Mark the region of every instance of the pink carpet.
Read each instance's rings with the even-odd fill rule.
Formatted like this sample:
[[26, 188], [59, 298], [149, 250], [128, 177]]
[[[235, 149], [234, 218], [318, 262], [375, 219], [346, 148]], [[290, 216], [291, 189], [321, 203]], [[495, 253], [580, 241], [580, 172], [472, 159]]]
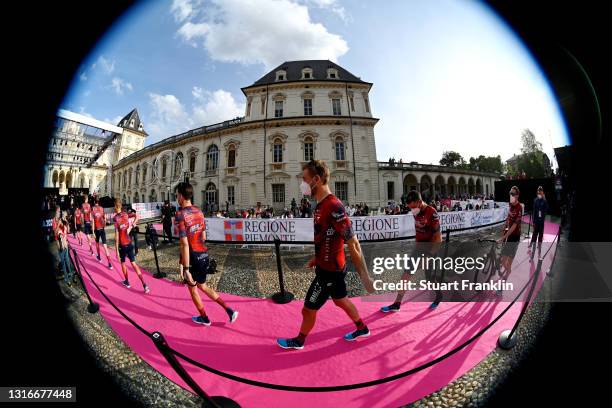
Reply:
[[[143, 295], [141, 283], [128, 265], [131, 289], [121, 286], [120, 262], [112, 255], [114, 270], [110, 271], [88, 254], [87, 244], [80, 246], [71, 240], [91, 276], [111, 300], [125, 313], [147, 330], [162, 332], [170, 346], [195, 360], [221, 371], [248, 379], [291, 386], [336, 386], [375, 380], [397, 374], [431, 361], [465, 342], [499, 315], [509, 305], [508, 301], [473, 303], [442, 303], [437, 310], [429, 311], [426, 302], [405, 303], [401, 313], [383, 314], [378, 311], [382, 304], [358, 298], [353, 299], [372, 335], [354, 342], [346, 342], [341, 336], [355, 328], [342, 311], [329, 302], [320, 311], [316, 325], [303, 351], [282, 350], [275, 343], [276, 337], [289, 337], [297, 334], [301, 317], [302, 300], [278, 306], [269, 300], [222, 294], [226, 302], [240, 313], [238, 320], [230, 325], [224, 310], [203, 295], [207, 312], [213, 323], [209, 328], [193, 324], [190, 317], [196, 313], [186, 287], [163, 279], [156, 280], [146, 271], [145, 278], [151, 289], [151, 294]], [[468, 346], [437, 364], [408, 376], [379, 385], [345, 391], [323, 392], [303, 392], [281, 391], [249, 385], [220, 377], [180, 360], [191, 375], [209, 395], [220, 395], [232, 398], [244, 407], [322, 407], [340, 405], [354, 407], [395, 407], [410, 403], [440, 389], [472, 368], [494, 350], [500, 332], [513, 326], [522, 306], [518, 301], [500, 320]], [[132, 326], [112, 308], [84, 273], [84, 279], [91, 296], [100, 306], [100, 312], [109, 325], [136, 354], [166, 377], [190, 391], [157, 350], [152, 341]], [[513, 274], [517, 285], [527, 280], [536, 266], [527, 261], [526, 248], [520, 248], [516, 255]], [[557, 225], [547, 225], [546, 241], [553, 241]], [[545, 258], [543, 271], [548, 270], [554, 251], [554, 247]]]

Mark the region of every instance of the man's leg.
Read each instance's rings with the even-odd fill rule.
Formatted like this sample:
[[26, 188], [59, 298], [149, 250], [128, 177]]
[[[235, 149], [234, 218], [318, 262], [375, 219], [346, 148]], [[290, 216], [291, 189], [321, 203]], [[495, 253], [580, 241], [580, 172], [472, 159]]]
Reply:
[[[406, 292], [407, 291], [403, 290], [397, 292], [395, 301], [390, 305], [389, 306], [385, 306], [380, 309], [381, 311], [386, 313], [389, 312], [396, 312], [400, 311], [401, 303]], [[411, 276], [411, 274], [406, 270], [405, 270], [401, 278], [402, 281], [407, 280], [405, 281], [410, 280]]]
[[369, 329], [367, 327], [360, 317], [356, 307], [352, 301], [347, 297], [339, 299], [333, 299], [335, 305], [344, 310], [345, 312], [354, 323], [356, 326], [356, 331], [350, 333], [344, 336], [345, 340], [351, 341], [356, 339], [359, 337], [366, 337], [370, 335]]
[[202, 319], [197, 319], [197, 316], [193, 318], [194, 322], [207, 325], [210, 325], [210, 321], [207, 316], [205, 311], [204, 306], [198, 291], [197, 290], [197, 285], [192, 286], [188, 284], [188, 288], [193, 302], [195, 306], [198, 311], [199, 315]]
[[130, 258], [130, 262], [135, 271], [143, 286], [144, 291], [147, 293], [149, 292], [148, 286], [144, 280], [144, 278], [141, 271], [139, 267], [135, 261], [136, 260], [132, 258], [131, 260]]

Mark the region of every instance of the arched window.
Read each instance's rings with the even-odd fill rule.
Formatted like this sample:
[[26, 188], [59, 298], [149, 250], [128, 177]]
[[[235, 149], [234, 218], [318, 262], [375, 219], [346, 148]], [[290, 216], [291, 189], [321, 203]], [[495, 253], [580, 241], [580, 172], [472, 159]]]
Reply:
[[162, 180], [165, 181], [167, 168], [167, 159], [164, 157], [162, 160]]
[[314, 143], [312, 138], [307, 136], [304, 140], [303, 148], [304, 152], [304, 161], [308, 162], [309, 161], [314, 159]]
[[205, 191], [205, 201], [209, 204], [215, 203], [215, 204], [219, 203], [217, 201], [218, 194], [217, 196], [217, 189], [215, 184], [211, 182], [207, 184]]
[[226, 165], [230, 168], [236, 167], [236, 148], [234, 144], [230, 144], [228, 148], [228, 165]]
[[345, 143], [342, 137], [337, 137], [335, 141], [335, 156], [337, 161], [342, 161], [346, 160], [345, 149]]
[[140, 165], [137, 165], [136, 169], [135, 180], [135, 184], [137, 185], [139, 184], [140, 176]]
[[132, 184], [132, 178], [133, 170], [131, 167], [129, 170], [128, 185], [131, 186]]
[[123, 189], [125, 189], [127, 184], [127, 171], [124, 171], [123, 176], [123, 180], [122, 185]]
[[195, 171], [197, 157], [197, 153], [194, 151], [190, 153], [189, 162], [189, 171], [192, 173], [196, 172]]
[[279, 138], [274, 141], [273, 150], [273, 162], [278, 163], [282, 163], [283, 161], [283, 145], [282, 140]]
[[207, 152], [206, 171], [209, 172], [213, 172], [217, 170], [218, 166], [219, 150], [217, 146], [213, 144], [208, 148]]

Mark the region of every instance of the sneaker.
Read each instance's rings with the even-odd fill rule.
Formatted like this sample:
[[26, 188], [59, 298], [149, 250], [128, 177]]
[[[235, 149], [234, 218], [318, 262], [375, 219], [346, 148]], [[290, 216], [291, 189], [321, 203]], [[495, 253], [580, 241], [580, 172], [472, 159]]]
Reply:
[[429, 308], [430, 310], [434, 310], [438, 307], [440, 302], [434, 302], [430, 304]]
[[100, 255], [97, 255], [96, 257], [99, 263], [101, 263], [101, 259]]
[[211, 323], [210, 319], [206, 316], [207, 317], [199, 316], [195, 316], [191, 318], [194, 323], [201, 324], [206, 326], [210, 326], [211, 324]]
[[127, 288], [130, 288], [130, 285], [128, 280], [124, 280], [123, 282], [122, 280], [122, 284]]
[[113, 268], [112, 264], [109, 262], [108, 267], [108, 268], [112, 270]]
[[148, 286], [146, 285], [144, 285], [143, 290], [144, 288], [144, 293], [146, 294], [150, 293], [150, 290]]
[[279, 338], [276, 342], [281, 348], [286, 349], [293, 349], [300, 350], [304, 348], [304, 344], [297, 339], [298, 338], [293, 338], [289, 339]]
[[353, 341], [360, 337], [367, 337], [371, 334], [369, 330], [366, 326], [365, 328], [356, 330], [353, 332], [349, 333], [344, 336], [344, 339], [348, 341]]
[[234, 323], [237, 319], [239, 314], [238, 311], [236, 311], [230, 308], [229, 307], [227, 311], [230, 321], [230, 323]]
[[395, 312], [399, 312], [400, 310], [400, 305], [394, 303], [388, 306], [385, 306], [380, 309], [382, 313]]

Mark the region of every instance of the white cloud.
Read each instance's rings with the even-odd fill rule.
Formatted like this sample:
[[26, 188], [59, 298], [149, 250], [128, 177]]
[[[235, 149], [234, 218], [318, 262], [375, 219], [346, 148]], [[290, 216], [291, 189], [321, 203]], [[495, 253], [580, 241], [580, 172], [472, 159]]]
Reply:
[[177, 22], [182, 22], [194, 15], [194, 9], [201, 5], [201, 1], [197, 0], [192, 1], [190, 0], [173, 0], [171, 10]]
[[81, 81], [86, 81], [88, 78], [85, 71], [84, 72], [83, 71], [79, 77]]
[[111, 82], [111, 86], [119, 96], [124, 94], [124, 90], [128, 90], [132, 92], [133, 88], [132, 84], [118, 77], [114, 77]]
[[199, 21], [191, 20], [182, 24], [177, 33], [182, 39], [192, 43], [198, 39], [214, 61], [237, 62], [244, 64], [262, 63], [269, 69], [286, 60], [311, 59], [328, 59], [335, 61], [349, 50], [345, 40], [339, 35], [330, 33], [322, 24], [311, 21], [308, 9], [305, 5], [286, 0], [210, 0], [215, 7], [206, 8], [206, 16]]
[[94, 69], [99, 66], [103, 71], [105, 74], [109, 75], [113, 73], [115, 69], [115, 60], [110, 60], [101, 55], [95, 63], [93, 63], [91, 68]]
[[347, 23], [352, 21], [352, 17], [349, 16], [346, 11], [345, 8], [340, 5], [338, 0], [306, 0], [306, 4], [312, 7], [318, 7], [316, 8], [326, 9], [332, 12], [338, 16], [343, 22]]
[[124, 116], [118, 115], [111, 119], [105, 118], [103, 121], [107, 123], [114, 124], [112, 125], [117, 125], [123, 117]]
[[186, 107], [175, 95], [165, 95], [150, 93], [149, 98], [152, 109], [147, 131], [152, 135], [152, 142], [201, 126], [221, 122], [244, 114], [244, 103], [238, 103], [229, 92], [221, 89], [214, 91], [205, 90], [199, 87], [192, 87], [192, 103], [191, 108]]

